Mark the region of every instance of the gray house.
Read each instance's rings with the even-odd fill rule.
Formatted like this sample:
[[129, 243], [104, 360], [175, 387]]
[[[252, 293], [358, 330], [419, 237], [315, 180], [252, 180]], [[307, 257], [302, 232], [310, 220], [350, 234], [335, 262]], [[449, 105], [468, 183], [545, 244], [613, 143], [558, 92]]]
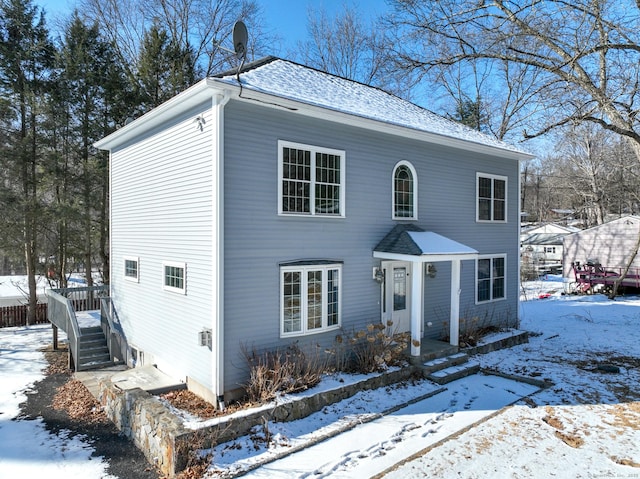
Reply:
[[460, 318], [478, 317], [504, 325], [517, 323], [519, 243], [519, 160], [531, 158], [527, 153], [432, 113], [380, 90], [271, 56], [233, 72], [206, 79], [95, 144], [111, 153], [111, 298], [136, 364], [154, 364], [166, 373], [187, 382], [193, 391], [211, 400], [231, 397], [248, 378], [248, 368], [241, 352], [242, 344], [264, 350], [297, 342], [301, 347], [333, 345], [337, 334], [391, 319], [397, 331], [411, 331], [411, 355], [419, 355], [422, 338], [448, 339], [457, 346]]

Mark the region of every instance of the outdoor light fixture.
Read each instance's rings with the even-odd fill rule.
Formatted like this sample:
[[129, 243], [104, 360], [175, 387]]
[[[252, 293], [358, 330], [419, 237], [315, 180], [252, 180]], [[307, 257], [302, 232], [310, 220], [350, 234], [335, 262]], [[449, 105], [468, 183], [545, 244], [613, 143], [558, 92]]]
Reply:
[[202, 347], [208, 347], [210, 350], [212, 347], [212, 330], [208, 328], [203, 328], [203, 330], [198, 333], [198, 337], [199, 345]]
[[437, 270], [434, 264], [430, 263], [426, 263], [425, 267], [425, 271], [427, 275], [431, 278], [435, 278], [437, 273]]
[[385, 274], [383, 269], [378, 267], [379, 268], [374, 268], [373, 277], [379, 284], [383, 283], [385, 278]]

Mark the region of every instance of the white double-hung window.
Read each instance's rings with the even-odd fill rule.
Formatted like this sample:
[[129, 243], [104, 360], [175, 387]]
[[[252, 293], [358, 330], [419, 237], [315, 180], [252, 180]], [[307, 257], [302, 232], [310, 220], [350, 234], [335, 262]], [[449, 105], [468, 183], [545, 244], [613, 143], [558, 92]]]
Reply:
[[342, 267], [340, 263], [326, 262], [314, 262], [316, 264], [288, 264], [280, 266], [281, 330], [281, 336], [297, 336], [317, 333], [339, 328], [341, 323], [341, 285]]
[[476, 206], [477, 210], [477, 214], [476, 218], [478, 222], [506, 222], [507, 188], [507, 177], [481, 173], [477, 173], [476, 177], [477, 197], [477, 201]]
[[476, 260], [476, 302], [480, 303], [492, 301], [501, 300], [506, 297], [506, 254], [499, 254], [501, 255], [481, 256]]
[[343, 217], [345, 213], [344, 199], [345, 195], [345, 152], [343, 151], [282, 141], [278, 141], [279, 163], [278, 167], [279, 175], [279, 214], [286, 215], [298, 215]]

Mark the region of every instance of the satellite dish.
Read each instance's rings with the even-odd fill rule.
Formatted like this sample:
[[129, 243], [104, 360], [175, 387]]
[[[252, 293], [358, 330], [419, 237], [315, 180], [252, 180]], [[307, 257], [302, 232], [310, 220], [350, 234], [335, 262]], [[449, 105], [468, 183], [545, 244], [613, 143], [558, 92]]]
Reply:
[[240, 20], [235, 23], [233, 30], [233, 42], [234, 48], [237, 58], [243, 61], [245, 60], [247, 51], [248, 33], [246, 25]]

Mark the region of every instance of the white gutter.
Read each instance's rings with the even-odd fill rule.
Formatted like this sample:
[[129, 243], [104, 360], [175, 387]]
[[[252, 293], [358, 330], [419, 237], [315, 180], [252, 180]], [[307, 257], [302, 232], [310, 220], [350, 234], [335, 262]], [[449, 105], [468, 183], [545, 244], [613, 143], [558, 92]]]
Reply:
[[239, 86], [211, 77], [211, 84], [221, 88], [230, 88], [235, 92], [234, 99], [240, 101], [248, 102], [271, 108], [290, 111], [317, 119], [322, 119], [378, 132], [474, 152], [484, 154], [498, 156], [515, 160], [521, 160], [532, 159], [534, 155], [519, 150], [484, 144], [476, 142], [470, 139], [464, 139], [412, 128], [405, 126], [387, 123], [375, 119], [363, 117], [350, 113], [329, 109], [324, 106], [315, 105], [281, 97], [275, 95], [254, 90], [243, 89], [241, 95]]
[[229, 91], [215, 93], [212, 97], [212, 212], [213, 231], [212, 266], [213, 273], [212, 296], [212, 344], [213, 348], [212, 369], [213, 390], [216, 396], [218, 406], [222, 411], [225, 407], [224, 396], [224, 108], [230, 99]]

